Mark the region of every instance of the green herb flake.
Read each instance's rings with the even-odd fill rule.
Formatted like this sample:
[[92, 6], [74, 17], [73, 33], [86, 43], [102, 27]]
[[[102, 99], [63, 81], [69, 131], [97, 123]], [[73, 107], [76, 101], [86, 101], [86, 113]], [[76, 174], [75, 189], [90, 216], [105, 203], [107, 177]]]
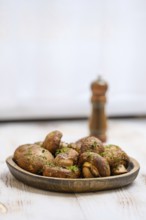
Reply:
[[78, 167], [75, 165], [71, 165], [73, 166], [69, 166], [67, 169], [74, 172], [78, 171]]
[[103, 158], [106, 154], [106, 152], [101, 152], [100, 154]]
[[96, 141], [90, 146], [94, 149], [97, 147], [97, 142]]
[[55, 166], [53, 162], [48, 162], [48, 161], [44, 164], [51, 167], [54, 167]]
[[69, 151], [69, 148], [65, 147], [64, 147], [60, 149], [57, 149], [56, 151], [56, 155], [60, 154], [61, 153], [65, 153]]

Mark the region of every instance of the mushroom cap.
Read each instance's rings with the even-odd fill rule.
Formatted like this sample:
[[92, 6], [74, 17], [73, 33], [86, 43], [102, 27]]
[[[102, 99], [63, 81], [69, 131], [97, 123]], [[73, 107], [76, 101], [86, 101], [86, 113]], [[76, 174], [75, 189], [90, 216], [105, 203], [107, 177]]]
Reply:
[[55, 158], [54, 163], [59, 166], [65, 167], [67, 166], [71, 166], [75, 164], [77, 164], [78, 159], [78, 155], [79, 155], [77, 151], [71, 148], [64, 147], [60, 149], [58, 149], [58, 153], [59, 152]]
[[60, 131], [55, 130], [55, 131], [50, 132], [46, 137], [42, 145], [42, 147], [48, 150], [53, 154], [55, 154], [56, 151], [59, 147], [61, 140], [61, 139], [63, 135]]
[[130, 160], [128, 155], [118, 146], [114, 145], [106, 145], [108, 146], [104, 146], [104, 152], [100, 154], [105, 158], [106, 158], [112, 168], [113, 168], [121, 164], [121, 165], [125, 165], [123, 166], [127, 167], [129, 163], [129, 159]]
[[104, 152], [104, 148], [102, 142], [97, 138], [93, 136], [87, 136], [89, 137], [85, 137], [81, 139], [76, 142], [77, 148], [79, 149], [80, 153], [86, 152], [87, 151], [94, 152], [99, 154], [103, 152]]
[[53, 177], [62, 178], [79, 178], [80, 174], [80, 171], [78, 167], [76, 166], [70, 166], [66, 168], [60, 167], [59, 166], [45, 165], [43, 171], [43, 176]]
[[25, 144], [27, 145], [22, 145], [20, 146], [15, 150], [13, 158], [14, 160], [18, 165], [19, 166], [25, 170], [30, 171], [28, 172], [40, 174], [42, 171], [44, 164], [46, 164], [46, 163], [54, 160], [54, 158], [52, 154], [47, 150], [35, 144]]
[[63, 148], [70, 148], [75, 150], [79, 153], [78, 145], [75, 143], [68, 143], [61, 141], [60, 143], [59, 150]]

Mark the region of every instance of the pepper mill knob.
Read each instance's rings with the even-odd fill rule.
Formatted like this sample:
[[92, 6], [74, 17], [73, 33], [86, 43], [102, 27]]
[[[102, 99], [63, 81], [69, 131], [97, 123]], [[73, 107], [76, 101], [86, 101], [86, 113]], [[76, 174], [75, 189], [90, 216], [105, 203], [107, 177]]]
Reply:
[[105, 113], [105, 109], [106, 97], [105, 95], [108, 88], [108, 85], [99, 75], [98, 79], [91, 84], [92, 95], [91, 99], [92, 107], [92, 111], [89, 123], [90, 133], [91, 136], [94, 136], [98, 138], [103, 142], [107, 141], [106, 140], [106, 139], [107, 119]]

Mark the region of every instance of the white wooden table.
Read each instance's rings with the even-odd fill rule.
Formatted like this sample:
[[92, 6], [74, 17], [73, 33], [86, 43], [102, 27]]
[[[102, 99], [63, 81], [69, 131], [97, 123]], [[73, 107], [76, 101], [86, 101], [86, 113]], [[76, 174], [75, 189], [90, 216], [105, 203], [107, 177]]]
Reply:
[[83, 136], [88, 135], [88, 122], [86, 121], [67, 122], [29, 123], [7, 124], [0, 124], [0, 220], [18, 220], [25, 220], [23, 219], [31, 220], [33, 219], [38, 220], [42, 219], [57, 220], [98, 220], [96, 219], [105, 220], [121, 219], [128, 220], [146, 220], [146, 167], [145, 163], [146, 159], [146, 120], [142, 119], [137, 120], [110, 120], [108, 124], [108, 143], [116, 144], [120, 146], [131, 156], [138, 160], [141, 167], [140, 172], [136, 180], [130, 185], [126, 187], [114, 190], [95, 192], [96, 193], [70, 194], [59, 193], [40, 190], [27, 186], [21, 182], [17, 181], [10, 173], [4, 160], [10, 155], [12, 155], [17, 146], [24, 143], [32, 143], [38, 140], [43, 140], [46, 134], [54, 129], [58, 129], [64, 133], [64, 140], [69, 141], [74, 141]]

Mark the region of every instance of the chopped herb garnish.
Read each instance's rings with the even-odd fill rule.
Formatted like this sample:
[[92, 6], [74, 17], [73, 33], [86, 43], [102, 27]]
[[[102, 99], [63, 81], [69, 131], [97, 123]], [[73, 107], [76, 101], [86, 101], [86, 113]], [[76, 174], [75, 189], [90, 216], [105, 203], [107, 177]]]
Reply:
[[97, 142], [95, 141], [91, 146], [93, 149], [97, 147]]
[[100, 154], [102, 157], [106, 155], [106, 152], [101, 152]]
[[60, 149], [57, 149], [56, 151], [56, 155], [60, 154], [61, 153], [65, 153], [69, 151], [69, 148], [65, 147], [64, 147]]
[[72, 166], [67, 167], [67, 169], [74, 172], [78, 171], [78, 167], [76, 165], [72, 165]]
[[55, 166], [53, 162], [46, 162], [45, 165], [52, 167], [54, 167]]

